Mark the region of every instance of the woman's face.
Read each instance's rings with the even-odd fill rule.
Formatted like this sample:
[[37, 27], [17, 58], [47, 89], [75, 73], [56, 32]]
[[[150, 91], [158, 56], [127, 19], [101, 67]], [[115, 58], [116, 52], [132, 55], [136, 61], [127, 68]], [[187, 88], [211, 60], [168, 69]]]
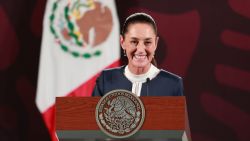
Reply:
[[148, 70], [150, 66], [152, 60], [154, 56], [154, 53], [156, 49], [158, 41], [158, 38], [155, 33], [151, 25], [146, 23], [133, 23], [135, 24], [130, 24], [126, 33], [123, 39], [122, 35], [120, 40], [122, 48], [126, 51], [126, 53], [128, 60], [128, 66], [131, 68], [140, 68]]

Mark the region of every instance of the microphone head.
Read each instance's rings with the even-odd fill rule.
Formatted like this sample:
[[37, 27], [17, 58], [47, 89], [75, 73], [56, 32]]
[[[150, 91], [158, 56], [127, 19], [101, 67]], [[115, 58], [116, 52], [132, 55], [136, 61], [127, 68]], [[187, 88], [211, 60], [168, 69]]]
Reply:
[[147, 84], [150, 80], [150, 78], [147, 78], [146, 80]]

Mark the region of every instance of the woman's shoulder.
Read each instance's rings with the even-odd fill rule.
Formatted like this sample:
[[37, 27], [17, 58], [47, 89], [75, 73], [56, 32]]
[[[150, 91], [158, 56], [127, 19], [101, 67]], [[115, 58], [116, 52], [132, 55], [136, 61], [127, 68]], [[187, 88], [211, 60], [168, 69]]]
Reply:
[[123, 74], [125, 66], [121, 66], [117, 67], [105, 69], [102, 71], [101, 75], [105, 75], [106, 77], [106, 75], [110, 76], [119, 75]]
[[102, 71], [106, 72], [112, 72], [124, 70], [125, 66], [121, 66], [112, 68], [105, 69]]
[[125, 79], [124, 72], [124, 66], [120, 66], [122, 67], [118, 67], [106, 69], [103, 70], [100, 75], [100, 79], [103, 79], [103, 81], [108, 82], [118, 82]]
[[171, 72], [167, 71], [163, 69], [161, 69], [159, 75], [162, 79], [165, 79], [177, 81], [182, 80], [182, 78], [178, 75]]
[[123, 72], [125, 67], [126, 66], [120, 66], [118, 67], [111, 68], [105, 69], [104, 68], [103, 73], [116, 73]]

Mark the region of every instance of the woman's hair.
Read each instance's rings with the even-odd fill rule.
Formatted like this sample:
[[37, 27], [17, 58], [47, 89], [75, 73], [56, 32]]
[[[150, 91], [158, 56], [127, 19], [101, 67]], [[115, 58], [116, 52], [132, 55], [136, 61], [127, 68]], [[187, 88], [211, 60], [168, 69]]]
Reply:
[[135, 13], [126, 18], [125, 23], [124, 21], [123, 27], [121, 33], [121, 34], [123, 37], [124, 38], [126, 33], [128, 30], [129, 25], [137, 23], [145, 23], [151, 25], [156, 35], [157, 35], [157, 27], [155, 22], [153, 18], [149, 15], [145, 13]]

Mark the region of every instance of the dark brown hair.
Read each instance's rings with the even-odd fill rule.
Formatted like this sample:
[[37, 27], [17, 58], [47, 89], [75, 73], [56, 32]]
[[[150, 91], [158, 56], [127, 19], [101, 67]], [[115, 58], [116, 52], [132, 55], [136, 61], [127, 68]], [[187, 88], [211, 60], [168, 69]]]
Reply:
[[129, 25], [137, 23], [145, 23], [151, 25], [156, 35], [157, 35], [157, 27], [155, 22], [153, 18], [149, 15], [145, 13], [135, 13], [126, 18], [125, 22], [124, 23], [122, 29], [121, 34], [123, 37], [124, 38], [126, 33], [128, 30]]

